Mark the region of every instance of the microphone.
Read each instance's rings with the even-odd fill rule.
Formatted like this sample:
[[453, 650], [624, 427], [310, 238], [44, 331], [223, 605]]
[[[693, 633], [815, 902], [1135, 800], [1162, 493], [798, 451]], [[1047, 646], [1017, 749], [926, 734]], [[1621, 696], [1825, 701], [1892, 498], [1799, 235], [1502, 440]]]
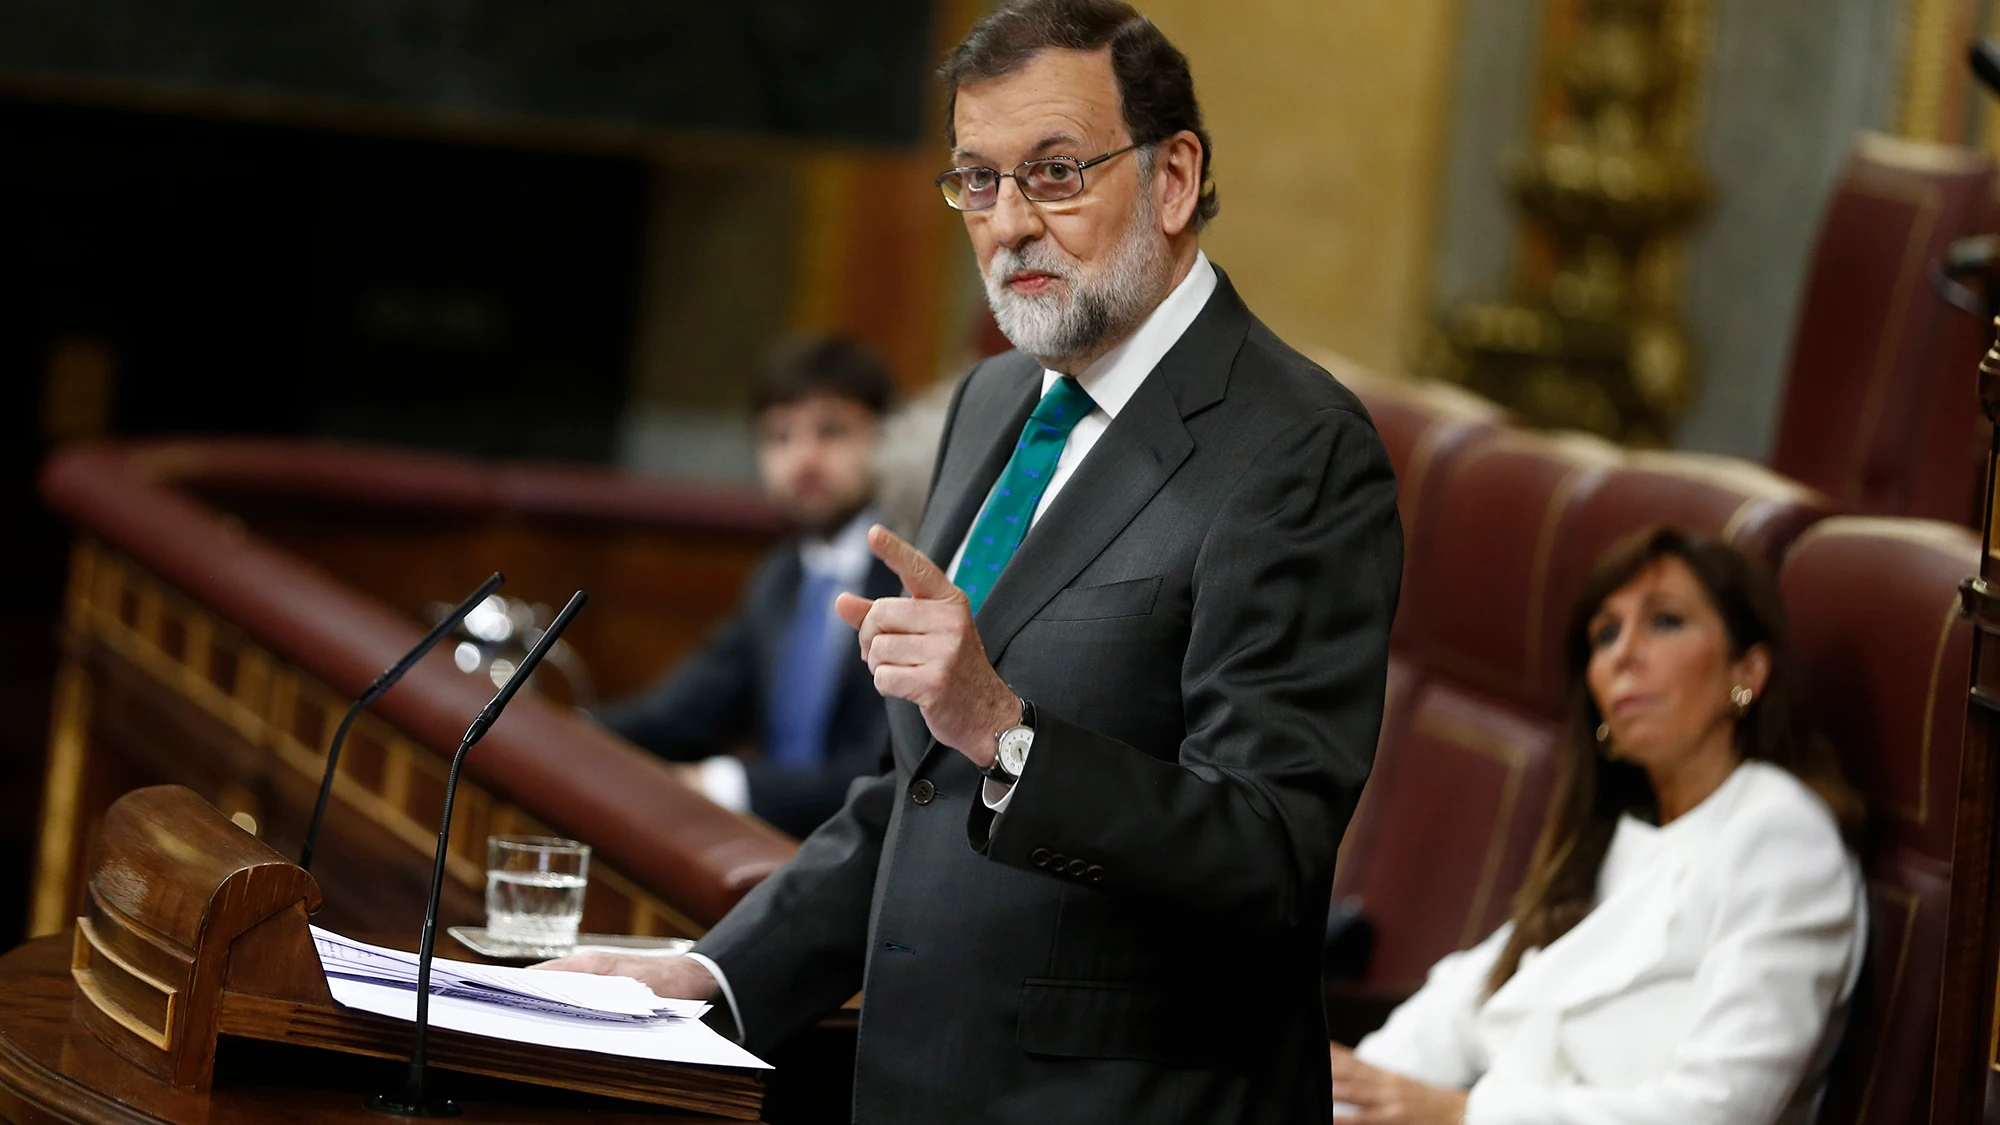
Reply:
[[484, 736], [588, 598], [577, 590], [498, 693], [470, 724], [455, 754], [448, 773], [428, 904], [420, 941], [416, 995], [416, 1025], [405, 1087], [401, 1091], [374, 1096], [368, 1103], [370, 1109], [397, 1116], [428, 1117], [456, 1116], [460, 1111], [449, 1098], [432, 1099], [427, 1090], [427, 1041], [431, 977], [436, 931], [456, 787], [468, 750]]
[[314, 809], [304, 838], [298, 865], [309, 872], [315, 854], [317, 837], [327, 808], [344, 740], [351, 725], [359, 713], [395, 685], [410, 669], [475, 608], [505, 582], [504, 576], [496, 571], [475, 591], [439, 622], [405, 655], [376, 678], [352, 705], [336, 728], [328, 749], [326, 764]]

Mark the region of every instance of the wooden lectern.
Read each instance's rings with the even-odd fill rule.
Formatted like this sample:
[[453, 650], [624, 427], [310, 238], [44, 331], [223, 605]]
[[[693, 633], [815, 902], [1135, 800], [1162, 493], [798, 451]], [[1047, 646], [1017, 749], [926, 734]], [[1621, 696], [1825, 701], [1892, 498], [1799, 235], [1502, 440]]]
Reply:
[[[75, 984], [74, 1018], [108, 1049], [173, 1086], [208, 1089], [214, 1074], [220, 1036], [235, 1036], [388, 1059], [408, 1058], [413, 1024], [338, 1007], [332, 999], [308, 928], [308, 917], [321, 901], [312, 876], [228, 820], [188, 789], [161, 785], [128, 793], [109, 808], [94, 847], [84, 906], [74, 932], [71, 971]], [[758, 1073], [546, 1048], [432, 1028], [429, 1061], [442, 1068], [744, 1120], [759, 1116], [763, 1081]]]

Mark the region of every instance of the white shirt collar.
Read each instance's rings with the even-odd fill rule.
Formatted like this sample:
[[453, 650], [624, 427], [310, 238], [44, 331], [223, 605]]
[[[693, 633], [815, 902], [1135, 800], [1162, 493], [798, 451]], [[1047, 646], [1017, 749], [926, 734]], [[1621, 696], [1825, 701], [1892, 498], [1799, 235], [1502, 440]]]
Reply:
[[[1200, 251], [1188, 274], [1129, 337], [1090, 365], [1077, 378], [1098, 409], [1114, 419], [1154, 368], [1193, 323], [1218, 286], [1217, 276], [1205, 253]], [[1042, 393], [1047, 394], [1062, 374], [1044, 369]]]
[[808, 572], [834, 576], [849, 592], [864, 586], [873, 555], [867, 540], [867, 532], [874, 523], [880, 522], [880, 514], [871, 505], [858, 514], [829, 539], [824, 540], [808, 537], [801, 541], [799, 547], [802, 565]]

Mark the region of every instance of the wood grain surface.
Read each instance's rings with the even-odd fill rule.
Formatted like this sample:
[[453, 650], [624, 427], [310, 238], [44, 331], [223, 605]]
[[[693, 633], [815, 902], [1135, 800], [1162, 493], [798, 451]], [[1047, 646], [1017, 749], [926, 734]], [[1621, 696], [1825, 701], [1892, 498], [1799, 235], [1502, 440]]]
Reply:
[[[22, 1125], [85, 1123], [89, 1125], [262, 1125], [280, 1121], [301, 1123], [364, 1122], [380, 1125], [391, 1120], [364, 1108], [367, 1097], [400, 1085], [401, 1063], [225, 1037], [219, 1053], [214, 1087], [206, 1091], [177, 1088], [112, 1053], [71, 1017], [76, 994], [70, 975], [70, 934], [33, 940], [0, 957], [0, 1120]], [[442, 1071], [435, 1080], [460, 1102], [463, 1122], [630, 1125], [718, 1119]]]

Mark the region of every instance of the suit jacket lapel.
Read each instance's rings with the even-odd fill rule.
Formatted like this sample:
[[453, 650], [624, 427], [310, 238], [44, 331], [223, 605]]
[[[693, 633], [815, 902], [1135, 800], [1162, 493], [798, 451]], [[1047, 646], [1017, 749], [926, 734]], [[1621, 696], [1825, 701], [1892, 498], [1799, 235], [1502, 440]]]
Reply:
[[[1007, 462], [1021, 430], [1041, 395], [1041, 367], [1031, 358], [1016, 352], [988, 362], [1011, 366], [994, 372], [994, 389], [982, 395], [976, 379], [966, 389], [951, 420], [947, 439], [916, 541], [918, 548], [939, 566], [946, 569]], [[903, 732], [892, 739], [891, 749], [899, 762], [915, 769], [936, 746], [913, 705], [890, 699], [887, 704], [892, 729]]]
[[1669, 849], [1667, 854], [1653, 858], [1643, 879], [1629, 881], [1623, 891], [1599, 904], [1572, 929], [1519, 967], [1515, 975], [1489, 998], [1482, 1013], [1489, 1016], [1540, 1010], [1565, 1012], [1622, 992], [1666, 961], [1672, 921], [1680, 906], [1685, 871], [1680, 856]]
[[896, 596], [901, 590], [901, 581], [886, 564], [877, 559], [871, 561], [869, 570], [860, 593], [865, 597], [871, 598], [890, 597]]
[[1151, 499], [1193, 450], [1193, 443], [1163, 382], [1149, 378], [1106, 430], [1032, 529], [1000, 576], [979, 613], [977, 623], [988, 657], [996, 663], [1017, 631], [1096, 557]]
[[[1015, 634], [1122, 531], [1194, 450], [1183, 420], [1222, 399], [1236, 354], [1243, 344], [1252, 319], [1224, 273], [1217, 268], [1218, 286], [1208, 303], [1111, 424], [1028, 535], [983, 604], [976, 623], [989, 658], [996, 663]], [[949, 450], [935, 487], [917, 546], [942, 568], [949, 563], [1010, 456], [1021, 429], [1041, 394], [1041, 369], [1030, 357], [1009, 355], [1021, 367], [986, 404], [962, 400], [953, 428], [978, 435], [964, 454]], [[910, 765], [917, 770], [939, 747], [910, 706], [906, 712], [911, 731], [924, 733], [909, 749], [922, 748]], [[1006, 412], [1005, 422], [982, 422]], [[903, 739], [894, 748], [903, 754]]]
[[769, 684], [774, 674], [784, 636], [796, 610], [804, 573], [798, 539], [788, 539], [777, 548], [767, 579], [749, 593], [753, 600], [752, 625], [765, 682]]
[[1182, 420], [1222, 399], [1231, 366], [1249, 328], [1249, 313], [1219, 268], [1217, 287], [1207, 305], [1139, 387], [1028, 534], [992, 589], [979, 614], [978, 627], [989, 658], [996, 662], [1020, 628], [1116, 538], [1193, 451], [1194, 443]]
[[[1621, 822], [1611, 850], [1631, 849], [1603, 898], [1582, 920], [1521, 969], [1490, 997], [1483, 1012], [1493, 1014], [1573, 1010], [1623, 992], [1677, 955], [1687, 956], [1686, 947], [1671, 944], [1674, 918], [1688, 907], [1702, 881], [1714, 879], [1735, 857], [1718, 850], [1732, 837], [1724, 830], [1734, 820], [1759, 816], [1755, 764], [1745, 764], [1707, 800], [1664, 829], [1645, 829]], [[1607, 854], [1606, 867], [1619, 857]]]
[[1012, 372], [996, 403], [985, 404], [962, 401], [955, 425], [965, 436], [958, 439], [968, 443], [963, 452], [951, 450], [941, 467], [916, 546], [941, 567], [948, 566], [1010, 456], [1022, 428], [1041, 395], [1041, 369], [1031, 358], [1018, 356], [1019, 371]]

